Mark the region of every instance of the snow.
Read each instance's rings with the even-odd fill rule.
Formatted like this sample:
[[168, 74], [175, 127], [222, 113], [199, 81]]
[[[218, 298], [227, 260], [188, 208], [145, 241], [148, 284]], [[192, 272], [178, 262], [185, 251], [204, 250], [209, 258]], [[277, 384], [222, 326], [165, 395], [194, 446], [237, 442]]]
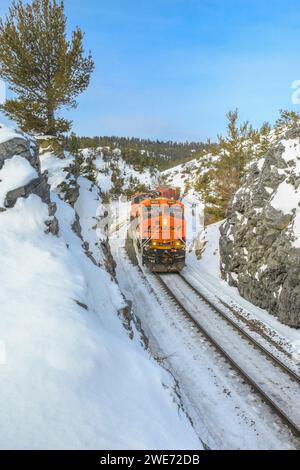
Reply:
[[[126, 236], [129, 205], [127, 201], [114, 201], [110, 209], [119, 215], [108, 232], [114, 256], [117, 262], [117, 284], [103, 268], [105, 260], [100, 243], [106, 238], [104, 213], [106, 208], [102, 203], [102, 193], [113, 189], [112, 170], [99, 148], [94, 160], [99, 188], [83, 177], [79, 177], [79, 197], [73, 208], [59, 198], [59, 184], [67, 181], [68, 167], [75, 159], [66, 152], [64, 160], [46, 150], [41, 157], [41, 168], [48, 171], [52, 202], [56, 203], [60, 231], [57, 237], [45, 233], [48, 207], [36, 196], [18, 200], [15, 207], [0, 214], [0, 297], [1, 311], [0, 374], [3, 385], [0, 391], [0, 399], [4, 405], [0, 420], [0, 448], [7, 449], [202, 449], [201, 440], [213, 448], [291, 448], [287, 434], [277, 431], [273, 415], [234, 375], [230, 369], [216, 358], [207, 346], [183, 320], [182, 315], [164, 301], [154, 278], [130, 264], [124, 249]], [[188, 228], [189, 253], [184, 274], [200, 282], [211, 296], [236, 305], [288, 343], [296, 362], [300, 356], [300, 333], [281, 324], [277, 320], [240, 297], [237, 291], [220, 278], [219, 259], [219, 223], [203, 229], [203, 205], [201, 199], [192, 189], [184, 195]], [[37, 174], [25, 159], [16, 156], [6, 162], [0, 173], [0, 197], [4, 198], [7, 191], [27, 183]], [[142, 184], [154, 187], [159, 175], [146, 171], [141, 173], [125, 163], [117, 148], [110, 156], [121, 172], [125, 190], [130, 186], [130, 178], [136, 178]], [[198, 159], [162, 173], [185, 193], [187, 182], [193, 181], [202, 166]], [[135, 323], [131, 322], [131, 336], [123, 326], [120, 310], [127, 305], [125, 298], [133, 304], [133, 314], [138, 316], [149, 339], [150, 349], [145, 349]], [[0, 126], [0, 142], [17, 134]], [[81, 239], [71, 230], [77, 214], [81, 228]], [[294, 223], [294, 230], [300, 230], [298, 213]], [[196, 259], [196, 251], [204, 248], [201, 260]], [[85, 148], [83, 155], [87, 159], [92, 152]], [[87, 246], [95, 264], [86, 254]]]
[[299, 199], [299, 193], [295, 190], [294, 186], [284, 181], [279, 186], [271, 202], [272, 207], [283, 212], [284, 214], [292, 213], [297, 206]]
[[24, 138], [21, 133], [18, 132], [0, 123], [0, 144], [4, 143], [14, 138]]
[[63, 159], [56, 156], [51, 151], [45, 152], [40, 158], [41, 168], [41, 172], [48, 171], [48, 180], [50, 185], [52, 189], [56, 189], [65, 179], [68, 173], [67, 169], [74, 160], [73, 156], [69, 154], [66, 155], [66, 158]]
[[182, 200], [185, 207], [186, 234], [187, 245], [189, 249], [197, 249], [201, 244], [201, 240], [199, 236], [203, 230], [204, 222], [204, 205], [199, 194], [196, 193], [195, 190], [192, 189], [187, 192]]
[[169, 184], [173, 186], [180, 187], [182, 196], [185, 192], [187, 184], [192, 186], [195, 181], [196, 177], [207, 172], [208, 170], [207, 165], [211, 165], [218, 160], [219, 156], [214, 156], [210, 154], [206, 154], [206, 155], [199, 159], [194, 159], [183, 164], [178, 165], [168, 170], [161, 172], [161, 176], [167, 184]]
[[284, 144], [285, 150], [282, 156], [282, 157], [287, 163], [292, 162], [296, 165], [295, 169], [297, 174], [299, 174], [300, 172], [300, 152], [299, 139], [286, 139], [288, 140], [283, 140], [282, 142], [283, 146]]
[[274, 191], [274, 189], [270, 187], [265, 187], [266, 192], [271, 195]]
[[75, 204], [75, 209], [79, 217], [83, 239], [89, 244], [89, 249], [97, 263], [103, 263], [103, 255], [102, 251], [99, 247], [99, 240], [104, 238], [103, 233], [96, 231], [96, 228], [98, 220], [98, 215], [101, 209], [101, 199], [99, 195], [99, 190], [90, 182], [85, 178], [81, 177], [78, 179], [79, 189], [79, 197]]
[[[1, 215], [0, 264], [6, 268], [0, 272], [1, 338], [6, 347], [7, 361], [0, 369], [1, 380], [5, 385], [0, 392], [1, 401], [6, 404], [1, 415], [0, 448], [44, 449], [85, 448], [95, 449], [142, 448], [198, 448], [198, 442], [185, 417], [178, 414], [169, 389], [164, 391], [163, 384], [171, 389], [171, 380], [147, 355], [137, 343], [130, 342], [116, 314], [116, 308], [122, 307], [123, 301], [116, 284], [112, 283], [108, 274], [97, 268], [82, 254], [80, 241], [69, 228], [75, 214], [73, 210], [57, 198], [58, 215], [62, 228], [61, 238], [44, 235], [44, 220], [47, 216], [47, 207], [34, 195], [26, 200], [19, 200], [14, 208]], [[75, 301], [88, 305], [88, 310], [83, 309]]]
[[218, 279], [220, 278], [220, 271], [219, 267], [220, 263], [219, 248], [219, 243], [220, 233], [219, 231], [221, 223], [219, 222], [209, 226], [202, 235], [205, 240], [205, 248], [202, 254], [200, 262], [197, 258], [194, 252], [190, 253], [187, 260], [188, 264], [195, 265], [201, 267], [205, 267], [205, 271], [206, 271]]
[[265, 158], [260, 158], [258, 162], [256, 162], [257, 167], [259, 170], [260, 171], [261, 171], [265, 162]]
[[0, 207], [4, 205], [5, 198], [7, 193], [15, 188], [19, 188], [29, 183], [34, 179], [38, 177], [37, 171], [33, 168], [27, 160], [19, 156], [14, 156], [14, 157], [5, 161], [3, 166], [0, 172]]
[[120, 173], [120, 178], [124, 179], [122, 187], [123, 190], [128, 189], [130, 187], [132, 179], [137, 180], [139, 184], [151, 187], [156, 184], [158, 176], [158, 172], [151, 173], [147, 168], [142, 172], [135, 170], [134, 166], [126, 163], [122, 158], [120, 149], [116, 149], [112, 150], [106, 146], [105, 150], [109, 152], [109, 156], [105, 160], [103, 152], [104, 148], [100, 147], [92, 150], [90, 149], [81, 149], [82, 153], [85, 159], [92, 156], [94, 157], [93, 163], [97, 171], [96, 177], [98, 186], [102, 192], [108, 192], [112, 190], [114, 185], [112, 180], [113, 170], [113, 166], [117, 167]]
[[[45, 221], [49, 219], [47, 206], [35, 195], [19, 199], [14, 207], [0, 214], [0, 293], [1, 351], [0, 378], [1, 382], [0, 399], [4, 405], [0, 420], [0, 448], [6, 449], [200, 449], [201, 444], [186, 415], [179, 406], [173, 379], [151, 356], [143, 347], [140, 334], [132, 324], [133, 340], [129, 336], [118, 313], [126, 304], [117, 284], [105, 270], [97, 266], [86, 255], [82, 245], [87, 240], [97, 261], [101, 261], [103, 253], [97, 249], [95, 236], [92, 231], [95, 214], [102, 203], [98, 193], [85, 178], [80, 178], [80, 195], [76, 205], [82, 229], [82, 239], [77, 236], [72, 229], [76, 214], [73, 208], [52, 192], [51, 199], [57, 206], [56, 216], [60, 226], [59, 237], [46, 233]], [[43, 154], [43, 167], [48, 170], [53, 192], [64, 179], [66, 161], [49, 154]], [[19, 184], [29, 178], [28, 162], [14, 158], [2, 168], [1, 179], [7, 179], [7, 164], [12, 165]]]

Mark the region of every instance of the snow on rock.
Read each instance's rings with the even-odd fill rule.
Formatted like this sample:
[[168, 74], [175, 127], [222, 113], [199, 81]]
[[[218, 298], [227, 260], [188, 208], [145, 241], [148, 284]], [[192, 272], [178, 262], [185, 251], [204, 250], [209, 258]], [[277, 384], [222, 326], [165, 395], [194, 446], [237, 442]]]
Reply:
[[[284, 323], [296, 327], [300, 327], [300, 133], [298, 128], [288, 131], [272, 144], [264, 159], [252, 164], [241, 188], [235, 195], [229, 206], [227, 219], [221, 230], [221, 256], [223, 277], [232, 285], [238, 288], [241, 294], [248, 300], [274, 314]], [[245, 247], [250, 255], [246, 258], [242, 257]], [[246, 224], [241, 223], [241, 219], [248, 220]]]
[[39, 164], [38, 159], [38, 148], [36, 142], [29, 136], [25, 134], [11, 129], [5, 126], [0, 123], [0, 170], [6, 160], [11, 158], [16, 155], [26, 158], [30, 163], [30, 164], [36, 168], [38, 168]]
[[300, 192], [298, 193], [293, 184], [288, 183], [286, 180], [279, 185], [275, 194], [273, 198], [271, 199], [270, 203], [272, 207], [279, 211], [281, 211], [286, 214], [293, 213], [293, 212], [297, 206], [298, 201], [300, 200], [299, 196]]
[[2, 212], [9, 208], [13, 208], [19, 198], [27, 198], [33, 194], [39, 196], [48, 206], [48, 215], [44, 220], [48, 232], [55, 234], [58, 232], [58, 225], [57, 220], [54, 216], [55, 212], [55, 205], [51, 203], [47, 175], [41, 173], [38, 157], [38, 147], [36, 143], [32, 138], [21, 133], [18, 133], [0, 125], [0, 156], [0, 208]]
[[[14, 206], [0, 213], [0, 290], [1, 354], [0, 374], [1, 380], [0, 399], [4, 405], [0, 419], [0, 445], [2, 449], [198, 449], [201, 445], [187, 417], [180, 409], [172, 377], [154, 361], [142, 346], [140, 336], [133, 325], [133, 339], [130, 338], [118, 314], [126, 305], [118, 286], [107, 271], [97, 265], [104, 253], [97, 254], [96, 240], [92, 230], [96, 206], [101, 204], [101, 199], [96, 189], [84, 178], [79, 178], [80, 192], [75, 209], [61, 198], [59, 192], [54, 192], [64, 170], [60, 160], [47, 155], [43, 167], [50, 169], [52, 186], [51, 201], [57, 207], [56, 216], [60, 224], [57, 236], [47, 233], [45, 223], [49, 218], [49, 206], [36, 193], [17, 198]], [[87, 242], [96, 259], [96, 264], [86, 252]], [[17, 168], [20, 162], [13, 156], [10, 164]], [[74, 228], [74, 222], [80, 223], [81, 235]], [[23, 183], [30, 174], [23, 172]], [[22, 163], [23, 170], [28, 167]]]
[[4, 206], [5, 197], [7, 193], [15, 188], [18, 188], [26, 185], [34, 179], [38, 177], [38, 173], [30, 164], [27, 160], [19, 156], [14, 156], [13, 158], [5, 161], [3, 167], [0, 171], [0, 206]]

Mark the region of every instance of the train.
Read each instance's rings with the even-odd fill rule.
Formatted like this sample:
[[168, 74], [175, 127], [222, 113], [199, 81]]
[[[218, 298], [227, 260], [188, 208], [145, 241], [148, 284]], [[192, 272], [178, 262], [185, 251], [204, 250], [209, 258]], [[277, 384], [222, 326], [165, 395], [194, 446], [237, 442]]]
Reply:
[[[179, 272], [185, 267], [186, 249], [186, 233], [185, 210], [184, 204], [177, 199], [178, 192], [174, 193], [174, 197], [170, 198], [161, 196], [159, 187], [157, 190], [150, 193], [147, 192], [134, 195], [132, 199], [131, 214], [134, 220], [136, 244], [141, 256], [142, 264], [147, 266], [153, 272]], [[170, 191], [168, 194], [172, 195]]]

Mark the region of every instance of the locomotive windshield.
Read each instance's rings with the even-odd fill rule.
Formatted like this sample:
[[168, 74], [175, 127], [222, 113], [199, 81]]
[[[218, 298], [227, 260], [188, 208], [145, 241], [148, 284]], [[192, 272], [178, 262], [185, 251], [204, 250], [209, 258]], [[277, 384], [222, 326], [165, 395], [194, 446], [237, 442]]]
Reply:
[[143, 217], [144, 219], [153, 218], [159, 217], [162, 213], [161, 207], [159, 206], [155, 206], [151, 205], [143, 208]]
[[167, 216], [172, 216], [177, 219], [182, 219], [183, 215], [183, 211], [181, 207], [179, 206], [173, 206], [169, 207], [165, 207], [164, 210], [164, 215]]
[[156, 206], [153, 205], [149, 206], [143, 207], [143, 218], [146, 219], [154, 219], [160, 216], [167, 217], [167, 218], [172, 217], [176, 219], [180, 219], [181, 220], [183, 216], [183, 210], [181, 206]]
[[156, 218], [162, 215], [165, 217], [173, 217], [176, 219], [182, 219], [183, 215], [183, 211], [182, 207], [178, 206], [156, 206], [152, 205], [143, 208], [143, 217], [144, 219], [151, 218]]

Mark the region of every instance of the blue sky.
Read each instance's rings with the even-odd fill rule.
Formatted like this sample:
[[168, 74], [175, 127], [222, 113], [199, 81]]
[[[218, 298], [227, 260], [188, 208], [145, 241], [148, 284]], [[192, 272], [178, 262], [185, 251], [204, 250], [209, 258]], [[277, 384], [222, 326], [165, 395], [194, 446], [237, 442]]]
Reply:
[[[96, 65], [90, 88], [79, 98], [79, 108], [66, 114], [74, 121], [74, 130], [80, 135], [117, 135], [179, 140], [199, 140], [214, 137], [225, 130], [225, 115], [228, 110], [238, 107], [242, 119], [249, 119], [256, 127], [266, 120], [275, 121], [280, 108], [300, 109], [300, 105], [293, 105], [291, 99], [291, 83], [300, 78], [300, 13], [299, 0], [86, 0], [64, 0], [70, 29], [78, 24], [86, 33], [85, 40], [86, 47], [92, 51]], [[9, 0], [0, 0], [0, 15], [4, 16]]]

